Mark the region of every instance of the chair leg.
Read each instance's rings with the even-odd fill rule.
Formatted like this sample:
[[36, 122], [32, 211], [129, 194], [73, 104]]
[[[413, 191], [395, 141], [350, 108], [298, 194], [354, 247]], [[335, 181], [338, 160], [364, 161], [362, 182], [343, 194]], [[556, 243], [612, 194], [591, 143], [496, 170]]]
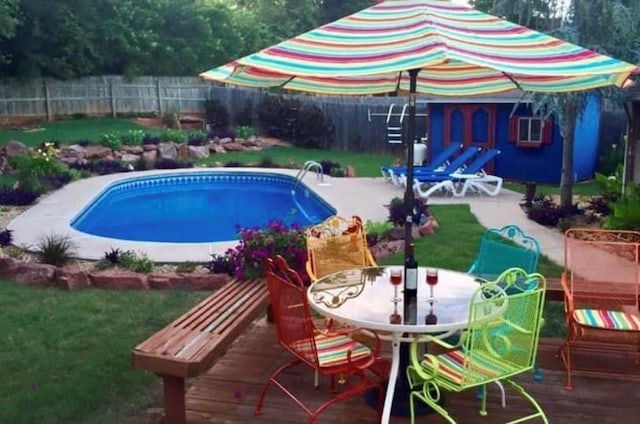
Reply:
[[314, 387], [317, 388], [319, 387], [319, 373], [317, 369], [316, 368], [314, 375]]
[[262, 410], [268, 389], [270, 388], [272, 384], [276, 384], [279, 387], [283, 388], [276, 380], [277, 376], [284, 371], [294, 366], [298, 365], [302, 363], [302, 360], [297, 359], [282, 366], [275, 371], [264, 386], [260, 396], [258, 404], [254, 413], [256, 415], [260, 415], [262, 412]]
[[436, 412], [442, 416], [448, 423], [452, 424], [456, 424], [456, 422], [442, 406], [437, 403], [437, 400], [434, 400], [427, 396], [423, 395], [424, 387], [421, 392], [415, 391], [411, 392], [410, 397], [411, 424], [415, 424], [415, 409], [414, 402], [416, 397], [421, 400], [425, 403]]
[[536, 382], [541, 382], [543, 381], [543, 377], [538, 363], [536, 362], [534, 365], [534, 372], [533, 377]]
[[[500, 391], [501, 395], [501, 406], [506, 409], [506, 396], [505, 392], [504, 387], [500, 381], [496, 381], [495, 383], [498, 387]], [[479, 386], [476, 390], [476, 399], [481, 400], [486, 396], [486, 386], [482, 385], [484, 386]]]
[[536, 400], [521, 386], [511, 380], [507, 380], [507, 381], [513, 389], [523, 397], [530, 402], [537, 412], [533, 414], [510, 421], [504, 424], [514, 424], [523, 422], [531, 420], [535, 418], [539, 418], [543, 423], [548, 424], [549, 422], [544, 412]]

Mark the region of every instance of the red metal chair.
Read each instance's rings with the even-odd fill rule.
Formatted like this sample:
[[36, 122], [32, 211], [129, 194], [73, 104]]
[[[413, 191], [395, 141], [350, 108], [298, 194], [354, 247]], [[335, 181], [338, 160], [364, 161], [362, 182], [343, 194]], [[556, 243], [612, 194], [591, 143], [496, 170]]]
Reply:
[[[267, 259], [266, 275], [271, 305], [275, 319], [279, 343], [295, 357], [292, 361], [278, 368], [272, 375], [262, 391], [256, 410], [257, 415], [262, 412], [267, 391], [273, 385], [278, 387], [309, 415], [308, 423], [313, 423], [320, 413], [335, 403], [361, 394], [370, 389], [378, 389], [378, 414], [380, 415], [383, 396], [383, 391], [379, 381], [380, 368], [388, 369], [388, 361], [379, 356], [380, 344], [378, 336], [374, 334], [375, 346], [371, 348], [349, 336], [356, 330], [352, 329], [341, 331], [321, 330], [316, 327], [312, 319], [305, 288], [297, 272], [291, 269], [282, 257], [277, 256], [273, 259]], [[314, 410], [310, 409], [277, 379], [281, 373], [299, 364], [305, 364], [321, 375], [330, 377], [332, 398]], [[336, 386], [336, 376], [339, 382]]]

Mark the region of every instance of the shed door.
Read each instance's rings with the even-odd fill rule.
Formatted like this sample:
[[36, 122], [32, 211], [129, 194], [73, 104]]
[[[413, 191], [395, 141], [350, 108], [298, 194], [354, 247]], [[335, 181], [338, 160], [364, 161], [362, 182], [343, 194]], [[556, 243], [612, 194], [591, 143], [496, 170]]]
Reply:
[[[464, 147], [477, 146], [485, 150], [491, 149], [495, 147], [496, 107], [492, 104], [450, 104], [445, 106], [444, 111], [444, 144], [447, 145], [451, 143], [462, 143]], [[489, 173], [493, 173], [493, 161], [484, 169]]]

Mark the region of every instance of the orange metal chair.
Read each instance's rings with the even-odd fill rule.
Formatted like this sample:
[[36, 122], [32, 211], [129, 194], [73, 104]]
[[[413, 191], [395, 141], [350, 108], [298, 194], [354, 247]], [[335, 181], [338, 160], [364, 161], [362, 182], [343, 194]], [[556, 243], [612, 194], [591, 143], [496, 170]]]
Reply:
[[337, 216], [331, 216], [321, 223], [311, 227], [306, 230], [307, 259], [306, 268], [308, 274], [312, 281], [332, 273], [349, 269], [370, 266], [377, 266], [376, 262], [368, 247], [364, 226], [360, 217], [354, 215], [350, 220]]
[[[388, 369], [388, 361], [379, 356], [380, 344], [378, 336], [372, 332], [376, 345], [372, 348], [349, 337], [355, 330], [342, 331], [322, 330], [318, 329], [313, 322], [305, 288], [297, 272], [291, 269], [282, 257], [277, 256], [273, 259], [267, 259], [266, 275], [270, 298], [276, 325], [279, 343], [294, 356], [293, 360], [277, 369], [272, 375], [262, 391], [255, 414], [261, 414], [268, 389], [273, 385], [278, 387], [309, 415], [308, 423], [314, 422], [318, 415], [333, 404], [351, 397], [359, 395], [370, 389], [378, 389], [378, 422], [380, 418], [383, 395], [379, 373], [381, 368]], [[318, 374], [330, 377], [332, 398], [314, 410], [310, 409], [279, 381], [279, 377], [284, 371], [303, 363], [315, 370]]]
[[572, 390], [572, 369], [581, 368], [576, 366], [575, 353], [580, 350], [602, 351], [607, 353], [615, 351], [632, 352], [636, 358], [636, 362], [640, 362], [640, 318], [638, 301], [640, 282], [640, 232], [575, 228], [567, 230], [565, 234], [565, 264], [561, 282], [564, 292], [565, 310], [568, 329], [565, 343], [561, 347], [557, 355], [563, 360], [567, 373], [567, 389]]

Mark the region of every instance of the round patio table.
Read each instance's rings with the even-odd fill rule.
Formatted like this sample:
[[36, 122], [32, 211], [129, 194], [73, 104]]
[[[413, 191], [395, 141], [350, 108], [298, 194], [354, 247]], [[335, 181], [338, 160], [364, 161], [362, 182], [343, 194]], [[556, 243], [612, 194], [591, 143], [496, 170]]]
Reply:
[[[422, 334], [430, 334], [440, 338], [445, 338], [467, 327], [470, 300], [479, 285], [477, 278], [464, 273], [438, 268], [438, 283], [433, 289], [434, 301], [430, 301], [430, 289], [426, 282], [426, 267], [420, 267], [418, 271], [418, 287], [415, 323], [405, 322], [403, 315], [404, 306], [401, 285], [398, 291], [399, 300], [394, 301], [394, 287], [390, 282], [390, 270], [401, 266], [361, 268], [343, 271], [328, 275], [318, 280], [308, 288], [308, 297], [312, 308], [320, 313], [337, 321], [361, 328], [388, 333], [388, 337], [380, 334], [380, 338], [390, 338], [392, 345], [392, 360], [381, 423], [388, 423], [391, 415], [401, 360], [405, 355], [400, 353], [401, 342], [410, 342]], [[406, 379], [403, 371], [401, 379]]]

